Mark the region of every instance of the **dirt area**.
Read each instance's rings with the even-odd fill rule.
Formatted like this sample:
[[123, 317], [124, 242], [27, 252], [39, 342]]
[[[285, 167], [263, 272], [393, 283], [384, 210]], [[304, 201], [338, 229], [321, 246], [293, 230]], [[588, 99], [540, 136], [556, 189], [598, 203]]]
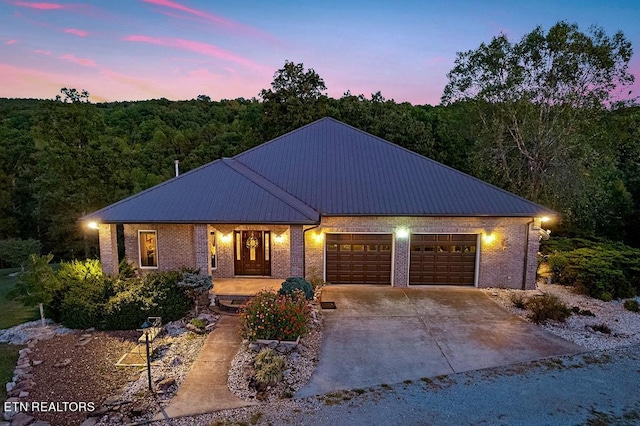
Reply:
[[[92, 402], [97, 408], [116, 391], [127, 383], [133, 372], [131, 369], [117, 368], [115, 364], [122, 355], [133, 348], [139, 333], [132, 331], [115, 331], [111, 332], [76, 332], [37, 342], [32, 348], [31, 358], [34, 365], [32, 369], [34, 387], [24, 401], [53, 403]], [[92, 413], [64, 411], [59, 413], [51, 412], [29, 413], [37, 419], [50, 422], [52, 426], [79, 424]], [[67, 360], [71, 360], [66, 366]]]

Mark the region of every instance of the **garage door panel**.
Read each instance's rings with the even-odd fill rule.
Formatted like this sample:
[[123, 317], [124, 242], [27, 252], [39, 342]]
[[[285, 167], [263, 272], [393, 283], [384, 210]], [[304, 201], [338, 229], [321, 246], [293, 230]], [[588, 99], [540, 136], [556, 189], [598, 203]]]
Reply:
[[327, 282], [339, 284], [391, 284], [391, 266], [392, 258], [391, 254], [392, 240], [392, 234], [326, 234], [326, 260]]
[[450, 285], [474, 285], [476, 265], [476, 249], [477, 235], [471, 234], [412, 234], [411, 239], [409, 277], [409, 285], [427, 285], [431, 284]]

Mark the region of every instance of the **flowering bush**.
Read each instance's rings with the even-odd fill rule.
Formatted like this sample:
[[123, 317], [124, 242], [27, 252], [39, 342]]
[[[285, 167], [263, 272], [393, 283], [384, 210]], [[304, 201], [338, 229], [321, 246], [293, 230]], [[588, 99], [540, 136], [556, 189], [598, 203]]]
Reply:
[[289, 295], [280, 295], [270, 291], [262, 290], [243, 307], [241, 315], [241, 331], [242, 337], [252, 341], [259, 339], [294, 340], [299, 336], [305, 335], [307, 331], [307, 326], [310, 316], [310, 309], [302, 292], [296, 291]]

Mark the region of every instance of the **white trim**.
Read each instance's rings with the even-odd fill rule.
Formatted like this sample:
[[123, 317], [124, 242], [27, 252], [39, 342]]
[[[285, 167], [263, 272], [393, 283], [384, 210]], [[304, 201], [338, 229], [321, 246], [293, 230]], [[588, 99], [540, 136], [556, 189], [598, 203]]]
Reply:
[[[140, 269], [151, 270], [158, 269], [159, 265], [158, 241], [158, 231], [150, 229], [138, 229], [138, 236], [138, 264]], [[151, 233], [155, 233], [155, 246], [156, 266], [142, 266], [142, 262], [140, 244], [140, 235], [142, 232]]]

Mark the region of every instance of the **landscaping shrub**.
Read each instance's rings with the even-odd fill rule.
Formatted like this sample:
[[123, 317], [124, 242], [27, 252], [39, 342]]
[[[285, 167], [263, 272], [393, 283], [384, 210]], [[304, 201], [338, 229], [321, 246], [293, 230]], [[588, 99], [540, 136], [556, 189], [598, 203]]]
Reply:
[[514, 307], [521, 309], [525, 309], [526, 307], [527, 298], [526, 298], [525, 294], [524, 294], [520, 292], [512, 292], [510, 295], [510, 299]]
[[560, 299], [553, 295], [545, 294], [544, 295], [532, 297], [527, 303], [526, 308], [530, 310], [529, 317], [536, 324], [544, 323], [549, 320], [553, 320], [563, 322], [571, 315], [571, 311]]
[[0, 240], [0, 266], [5, 267], [20, 267], [24, 268], [28, 262], [30, 255], [39, 255], [41, 247], [40, 241], [32, 239], [21, 240], [13, 238], [15, 239]]
[[284, 295], [288, 295], [292, 294], [295, 290], [299, 290], [303, 292], [306, 299], [309, 300], [313, 299], [314, 293], [313, 286], [307, 281], [301, 277], [289, 277], [283, 282], [279, 291], [279, 294]]
[[611, 334], [612, 331], [609, 326], [605, 323], [599, 323], [601, 324], [596, 324], [591, 326], [592, 330], [598, 332], [605, 334]]
[[640, 307], [638, 301], [635, 299], [627, 299], [629, 300], [625, 300], [623, 305], [626, 310], [633, 312], [640, 312]]
[[263, 290], [250, 300], [241, 311], [241, 333], [243, 337], [252, 341], [259, 339], [294, 340], [298, 337], [306, 334], [308, 322], [310, 317], [310, 310], [302, 292], [296, 291], [289, 295], [283, 295]]
[[143, 278], [137, 278], [119, 281], [116, 288], [116, 294], [107, 300], [104, 307], [104, 319], [101, 327], [107, 329], [138, 329], [148, 316], [160, 316], [164, 322], [173, 321], [181, 318], [188, 312], [192, 305], [192, 301], [185, 289], [176, 285], [182, 278], [183, 273], [179, 271], [170, 271], [168, 272], [158, 272], [149, 274]]
[[[552, 244], [546, 241], [543, 245], [543, 251], [555, 250], [548, 257], [548, 262], [553, 274], [554, 281], [561, 284], [573, 286], [592, 297], [607, 301], [617, 298], [624, 298], [633, 296], [640, 291], [640, 250], [625, 245], [621, 243], [597, 240], [559, 238]], [[562, 248], [562, 252], [555, 249]]]
[[273, 349], [265, 348], [259, 352], [254, 363], [256, 371], [255, 377], [257, 382], [264, 385], [273, 384], [282, 380], [286, 364], [284, 357], [276, 353]]

